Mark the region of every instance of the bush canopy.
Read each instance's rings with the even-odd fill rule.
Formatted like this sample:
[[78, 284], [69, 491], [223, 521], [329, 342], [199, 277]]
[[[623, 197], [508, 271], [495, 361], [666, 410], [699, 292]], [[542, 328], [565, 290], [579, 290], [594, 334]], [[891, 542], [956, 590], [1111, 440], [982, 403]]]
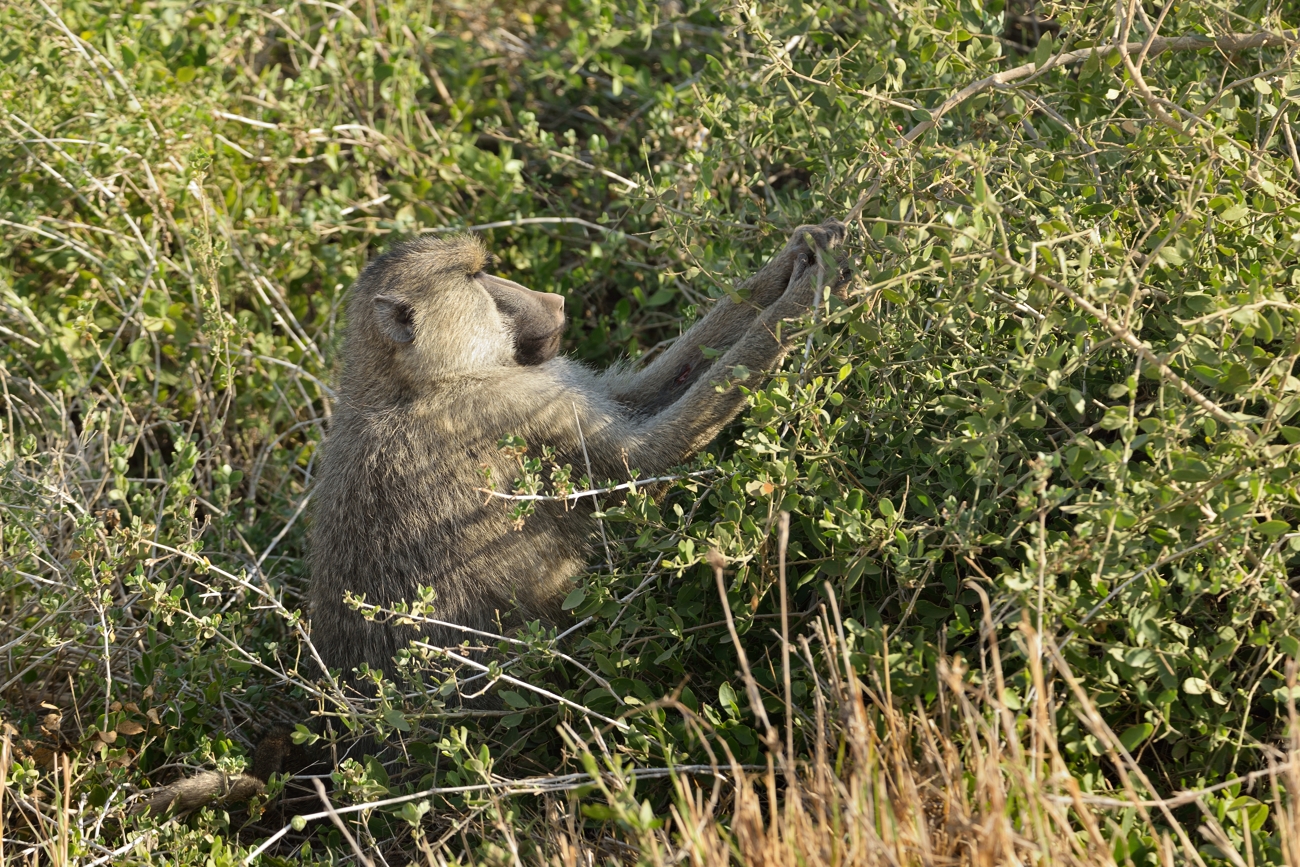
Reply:
[[[6, 748], [0, 764], [0, 847], [18, 862], [237, 864], [280, 830], [261, 863], [360, 857], [370, 847], [492, 863], [529, 863], [591, 844], [598, 860], [652, 860], [691, 843], [688, 805], [736, 803], [735, 823], [718, 813], [719, 863], [747, 861], [742, 806], [789, 800], [806, 772], [845, 776], [875, 760], [845, 744], [958, 757], [945, 796], [1003, 815], [1022, 858], [1094, 839], [1096, 863], [1296, 863], [1295, 809], [1287, 788], [1300, 627], [1291, 575], [1300, 546], [1300, 260], [1300, 162], [1292, 116], [1300, 102], [1294, 7], [1270, 2], [1142, 4], [763, 0], [750, 4], [557, 2], [20, 0], [0, 7], [0, 685]], [[648, 358], [779, 248], [795, 225], [850, 216], [851, 285], [803, 324], [797, 349], [711, 449], [664, 486], [599, 494], [605, 540], [563, 604], [573, 619], [502, 637], [487, 673], [453, 666], [436, 649], [413, 647], [401, 660], [411, 677], [350, 704], [314, 672], [304, 610], [304, 534], [315, 451], [328, 430], [343, 297], [368, 258], [415, 233], [480, 232], [512, 280], [564, 294], [571, 319], [565, 351], [594, 365]], [[266, 726], [305, 724], [313, 714], [401, 746], [399, 753], [339, 766], [328, 802], [359, 805], [431, 792], [307, 826], [292, 817], [322, 810], [317, 794], [214, 808], [175, 824], [127, 813], [135, 791], [205, 768], [239, 771]], [[512, 492], [562, 497], [605, 485], [511, 441], [521, 458]], [[492, 684], [496, 709], [468, 712], [447, 698]], [[775, 785], [750, 791], [729, 776], [776, 761]], [[924, 798], [897, 822], [945, 827]], [[1014, 773], [978, 760], [1019, 743]], [[897, 795], [903, 761], [880, 783]], [[981, 801], [990, 778], [1012, 794]]]

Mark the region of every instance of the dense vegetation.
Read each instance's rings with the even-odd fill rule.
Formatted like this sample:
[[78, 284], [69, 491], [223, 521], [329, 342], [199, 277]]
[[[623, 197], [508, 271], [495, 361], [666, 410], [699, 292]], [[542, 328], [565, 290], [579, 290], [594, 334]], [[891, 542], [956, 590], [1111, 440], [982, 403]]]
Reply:
[[[349, 731], [389, 736], [401, 755], [342, 765], [327, 797], [339, 806], [426, 794], [314, 824], [295, 822], [259, 856], [266, 863], [374, 858], [532, 863], [689, 857], [715, 864], [844, 834], [891, 840], [898, 862], [939, 851], [1093, 863], [1295, 863], [1297, 773], [1290, 735], [1300, 628], [1289, 572], [1300, 549], [1300, 259], [1295, 13], [1282, 3], [1045, 4], [1034, 10], [966, 0], [692, 4], [328, 2], [18, 0], [0, 7], [0, 515], [0, 856], [18, 863], [236, 863], [321, 799], [311, 788], [167, 822], [127, 813], [134, 792], [200, 768], [241, 769], [264, 727], [330, 714]], [[565, 602], [573, 622], [504, 639], [487, 679], [416, 647], [406, 666], [423, 674], [351, 705], [313, 675], [303, 615], [304, 533], [315, 449], [328, 429], [342, 297], [369, 256], [414, 233], [480, 230], [512, 279], [564, 293], [572, 320], [566, 351], [597, 365], [649, 356], [780, 246], [794, 225], [853, 213], [849, 297], [827, 299], [780, 375], [752, 393], [749, 410], [659, 498], [636, 490], [604, 498], [605, 541]], [[526, 458], [514, 489], [560, 496], [599, 483]], [[464, 712], [443, 702], [447, 678], [497, 680], [500, 710]], [[763, 823], [790, 828], [815, 794], [824, 824], [754, 843]], [[877, 863], [875, 841], [836, 855], [802, 849], [802, 863]], [[873, 805], [846, 826], [824, 811], [834, 798]], [[736, 783], [728, 764], [757, 766], [757, 787]], [[725, 610], [707, 553], [722, 554]]]

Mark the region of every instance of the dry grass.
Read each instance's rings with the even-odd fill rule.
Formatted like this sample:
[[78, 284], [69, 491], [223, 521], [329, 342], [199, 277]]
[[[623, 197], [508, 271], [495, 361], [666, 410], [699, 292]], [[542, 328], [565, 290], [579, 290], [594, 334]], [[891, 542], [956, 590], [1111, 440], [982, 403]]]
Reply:
[[[853, 677], [841, 624], [824, 613], [813, 633], [827, 680], [816, 701], [816, 750], [809, 760], [788, 768], [779, 749], [772, 754], [765, 772], [748, 772], [732, 764], [729, 781], [706, 791], [678, 777], [671, 816], [662, 828], [631, 835], [643, 864], [814, 866], [818, 865], [994, 865], [1035, 863], [1069, 865], [1256, 863], [1249, 845], [1234, 844], [1223, 823], [1204, 805], [1204, 792], [1158, 793], [1089, 700], [1053, 646], [1045, 646], [1027, 619], [1019, 632], [1033, 652], [1033, 707], [1016, 711], [1007, 705], [998, 646], [986, 641], [987, 679], [971, 678], [959, 658], [939, 666], [943, 688], [936, 715], [919, 706], [905, 709], [890, 694], [888, 678], [868, 684]], [[1086, 710], [1080, 719], [1102, 745], [1119, 784], [1112, 797], [1087, 794], [1068, 772], [1058, 746], [1054, 698], [1069, 690]], [[1287, 864], [1300, 854], [1300, 823], [1293, 803], [1300, 786], [1294, 735], [1289, 749], [1264, 771], [1213, 788], [1250, 784], [1269, 805], [1274, 836]], [[551, 841], [560, 864], [594, 864], [603, 849], [571, 831]], [[1155, 846], [1130, 846], [1143, 836]], [[805, 638], [801, 649], [811, 659], [812, 649]], [[1188, 807], [1199, 814], [1190, 822]]]
[[[413, 802], [448, 789], [337, 808], [318, 785], [323, 812], [307, 816], [337, 825], [358, 863], [379, 864], [400, 854], [439, 865], [462, 863], [464, 831], [488, 841], [480, 853], [485, 863], [582, 865], [616, 863], [817, 867], [864, 865], [992, 865], [1033, 863], [1071, 865], [1255, 863], [1255, 854], [1205, 805], [1205, 795], [1236, 785], [1268, 804], [1273, 836], [1287, 864], [1300, 855], [1300, 815], [1293, 804], [1300, 789], [1300, 739], [1296, 735], [1265, 770], [1197, 792], [1158, 792], [1101, 716], [1052, 643], [1044, 641], [1025, 617], [1017, 637], [1029, 649], [1031, 694], [1029, 707], [1013, 708], [1008, 701], [1002, 659], [985, 597], [981, 665], [972, 671], [962, 657], [947, 658], [939, 665], [940, 694], [927, 710], [918, 699], [911, 708], [891, 693], [887, 666], [870, 659], [865, 679], [854, 674], [854, 649], [836, 608], [821, 610], [810, 631], [788, 646], [798, 661], [819, 673], [813, 716], [800, 718], [808, 753], [790, 758], [789, 739], [758, 712], [766, 728], [767, 768], [741, 765], [730, 752], [714, 756], [710, 767], [668, 769], [673, 801], [667, 815], [656, 816], [636, 792], [641, 779], [657, 775], [630, 769], [607, 751], [598, 729], [585, 739], [566, 723], [560, 733], [582, 760], [588, 773], [514, 780], [496, 778], [473, 809], [450, 821], [448, 833], [433, 841], [417, 825], [412, 841], [375, 840], [363, 819], [379, 807]], [[0, 864], [100, 865], [149, 851], [166, 826], [122, 824], [123, 812], [89, 809], [78, 776], [85, 771], [64, 752], [46, 750], [42, 757], [52, 772], [29, 786], [7, 778], [15, 745], [7, 727], [0, 745]], [[1103, 750], [1114, 786], [1107, 797], [1088, 793], [1068, 771], [1059, 746], [1056, 711], [1066, 693], [1073, 693], [1080, 720]], [[531, 820], [540, 831], [522, 844], [517, 797], [542, 795], [546, 817]], [[710, 724], [672, 696], [658, 705], [685, 717], [692, 730], [703, 736]], [[584, 810], [575, 793], [602, 795], [608, 807]], [[757, 697], [760, 689], [745, 665], [746, 692]]]

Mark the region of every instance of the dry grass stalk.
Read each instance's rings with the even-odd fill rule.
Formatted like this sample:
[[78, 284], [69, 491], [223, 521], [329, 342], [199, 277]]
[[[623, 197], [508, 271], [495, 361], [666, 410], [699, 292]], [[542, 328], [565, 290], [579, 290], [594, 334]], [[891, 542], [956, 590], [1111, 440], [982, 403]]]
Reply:
[[[1238, 848], [1202, 800], [1209, 790], [1161, 797], [1082, 688], [1050, 638], [1037, 633], [1026, 614], [1019, 628], [1027, 649], [1033, 704], [1017, 711], [1008, 702], [1001, 657], [985, 597], [984, 642], [991, 663], [986, 684], [969, 677], [960, 658], [943, 660], [938, 668], [944, 699], [936, 704], [942, 719], [928, 713], [919, 701], [909, 709], [891, 695], [887, 666], [873, 660], [868, 685], [855, 671], [835, 605], [823, 612], [812, 637], [800, 636], [803, 662], [819, 669], [824, 687], [816, 696], [816, 720], [803, 731], [811, 746], [793, 766], [779, 771], [789, 740], [772, 733], [766, 772], [749, 772], [728, 755], [733, 785], [721, 800], [715, 784], [713, 797], [683, 776], [675, 777], [674, 804], [662, 828], [632, 833], [643, 864], [689, 863], [695, 867], [804, 867], [868, 865], [950, 865], [1055, 864], [1083, 867], [1118, 864], [1110, 842], [1118, 828], [1116, 810], [1132, 808], [1140, 829], [1158, 842], [1160, 864], [1207, 863], [1192, 834], [1218, 847], [1219, 859], [1248, 867], [1254, 863], [1249, 838]], [[1058, 740], [1056, 712], [1067, 689], [1074, 694], [1081, 721], [1105, 748], [1120, 785], [1109, 797], [1088, 793], [1068, 771]], [[1286, 755], [1253, 777], [1269, 777], [1275, 833], [1289, 862], [1300, 849], [1300, 817], [1293, 794], [1300, 791], [1300, 735], [1292, 707], [1292, 737]], [[548, 843], [554, 864], [569, 865], [596, 863], [609, 841], [580, 834], [572, 823], [555, 827]], [[1203, 824], [1190, 831], [1172, 809], [1187, 804], [1199, 805]], [[741, 658], [748, 695], [762, 694]], [[612, 799], [619, 785], [600, 785]]]

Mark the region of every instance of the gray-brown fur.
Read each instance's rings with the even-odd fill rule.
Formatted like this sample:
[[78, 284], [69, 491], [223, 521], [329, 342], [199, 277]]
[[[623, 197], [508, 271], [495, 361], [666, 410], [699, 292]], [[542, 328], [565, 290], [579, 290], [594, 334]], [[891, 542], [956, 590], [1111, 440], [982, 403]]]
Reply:
[[[503, 502], [483, 496], [483, 465], [491, 467], [493, 479], [508, 482], [518, 473], [515, 461], [497, 448], [502, 436], [521, 435], [533, 451], [549, 445], [579, 476], [589, 464], [594, 481], [627, 479], [629, 468], [651, 477], [679, 464], [707, 445], [743, 405], [731, 373], [740, 366], [756, 374], [778, 365], [788, 348], [781, 326], [809, 312], [817, 278], [816, 257], [809, 244], [832, 248], [844, 235], [841, 223], [799, 228], [779, 255], [742, 286], [746, 301], [723, 300], [652, 363], [638, 372], [617, 367], [599, 373], [550, 351], [532, 351], [521, 360], [516, 335], [551, 334], [555, 310], [523, 295], [521, 305], [502, 304], [476, 277], [490, 262], [476, 238], [419, 239], [379, 257], [359, 276], [350, 297], [338, 402], [319, 465], [309, 543], [312, 639], [326, 664], [348, 675], [361, 663], [392, 673], [394, 655], [416, 634], [435, 645], [452, 646], [467, 639], [465, 632], [447, 626], [404, 627], [366, 620], [342, 601], [348, 591], [384, 607], [415, 598], [420, 585], [436, 591], [436, 619], [489, 631], [535, 618], [553, 621], [574, 577], [588, 559], [596, 526], [590, 504], [542, 503], [518, 530]], [[726, 352], [710, 364], [701, 346]]]
[[288, 727], [278, 726], [269, 731], [257, 745], [248, 773], [228, 774], [217, 771], [204, 771], [190, 777], [184, 777], [170, 784], [141, 792], [131, 809], [132, 813], [145, 813], [162, 814], [170, 810], [175, 816], [182, 816], [213, 803], [235, 804], [244, 802], [262, 793], [271, 775], [281, 771], [285, 757], [294, 749]]
[[[683, 462], [709, 443], [743, 405], [733, 371], [745, 367], [753, 377], [778, 365], [789, 347], [787, 324], [810, 311], [818, 279], [832, 290], [839, 275], [822, 273], [814, 248], [835, 248], [844, 236], [842, 223], [799, 227], [776, 257], [740, 287], [743, 302], [725, 298], [653, 362], [637, 372], [620, 366], [599, 373], [556, 354], [563, 321], [561, 299], [483, 275], [490, 258], [476, 238], [418, 239], [386, 254], [367, 266], [350, 293], [338, 403], [318, 468], [309, 545], [312, 638], [322, 660], [348, 677], [361, 664], [393, 673], [393, 656], [414, 636], [445, 647], [461, 643], [466, 633], [451, 627], [406, 627], [367, 621], [342, 601], [348, 591], [385, 607], [415, 598], [421, 585], [435, 589], [438, 619], [486, 631], [536, 618], [556, 621], [560, 602], [589, 556], [596, 527], [590, 502], [541, 504], [518, 530], [501, 500], [483, 497], [483, 464], [499, 482], [513, 479], [517, 465], [497, 447], [502, 436], [520, 434], [534, 451], [548, 445], [581, 475], [589, 458], [594, 481], [627, 479], [630, 468], [651, 477]], [[260, 743], [249, 774], [233, 776], [209, 772], [143, 794], [136, 809], [184, 813], [219, 798], [228, 803], [258, 794], [290, 748], [286, 732], [277, 730]], [[701, 348], [726, 351], [710, 363]]]

